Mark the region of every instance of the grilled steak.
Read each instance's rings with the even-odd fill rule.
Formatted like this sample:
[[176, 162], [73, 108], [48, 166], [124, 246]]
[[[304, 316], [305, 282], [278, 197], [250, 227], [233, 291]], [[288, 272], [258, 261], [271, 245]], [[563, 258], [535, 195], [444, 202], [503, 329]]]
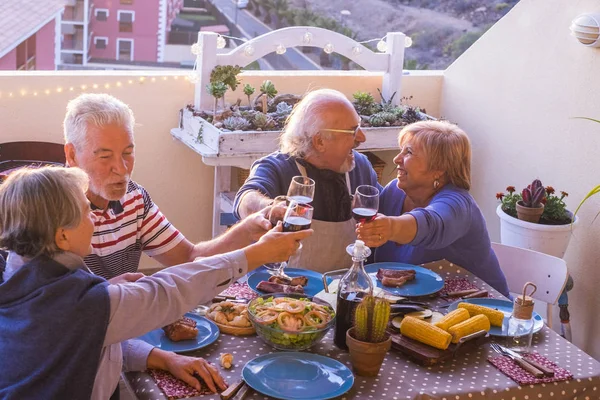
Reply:
[[198, 330], [196, 327], [196, 321], [186, 317], [183, 317], [177, 321], [162, 328], [166, 335], [170, 340], [175, 342], [185, 340], [195, 339], [198, 334]]
[[268, 293], [298, 293], [303, 294], [304, 290], [302, 286], [298, 285], [295, 286], [277, 283], [265, 281], [261, 281], [257, 286], [257, 290], [259, 290]]

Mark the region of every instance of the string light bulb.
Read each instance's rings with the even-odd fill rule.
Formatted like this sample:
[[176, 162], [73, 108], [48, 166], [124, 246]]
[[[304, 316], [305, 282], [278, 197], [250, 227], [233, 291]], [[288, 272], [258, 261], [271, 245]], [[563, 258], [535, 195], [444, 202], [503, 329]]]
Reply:
[[98, 87], [98, 84], [93, 84], [92, 88], [93, 87], [95, 89], [99, 88]]
[[192, 73], [187, 76], [189, 77], [187, 77], [190, 82], [194, 84], [198, 82], [199, 80], [199, 78], [197, 74], [196, 73]]
[[386, 52], [388, 48], [387, 44], [382, 38], [377, 44], [377, 50], [381, 52]]
[[281, 55], [285, 54], [287, 50], [285, 46], [281, 44], [279, 44], [276, 49], [276, 53], [280, 55]]
[[226, 41], [224, 37], [220, 35], [219, 34], [216, 41], [216, 45], [218, 49], [222, 49], [226, 47]]
[[104, 85], [104, 88], [108, 89], [109, 87], [110, 89], [110, 83], [109, 85], [108, 83]]
[[412, 46], [413, 42], [412, 38], [410, 36], [406, 36], [405, 39], [405, 47], [408, 48]]
[[361, 47], [357, 45], [352, 48], [352, 54], [356, 56], [360, 55], [362, 53], [362, 49]]
[[55, 90], [59, 93], [60, 93], [64, 90], [62, 88], [58, 88]]
[[202, 50], [199, 44], [198, 43], [194, 43], [191, 47], [191, 52], [193, 55], [198, 56], [202, 54]]
[[324, 48], [325, 53], [330, 54], [334, 52], [334, 48], [333, 44], [329, 43], [327, 43]]
[[308, 32], [306, 32], [303, 36], [303, 40], [302, 40], [304, 44], [310, 44], [311, 42], [313, 37], [312, 33]]
[[244, 47], [244, 54], [247, 56], [252, 56], [254, 54], [255, 50], [253, 46], [252, 45], [248, 45]]

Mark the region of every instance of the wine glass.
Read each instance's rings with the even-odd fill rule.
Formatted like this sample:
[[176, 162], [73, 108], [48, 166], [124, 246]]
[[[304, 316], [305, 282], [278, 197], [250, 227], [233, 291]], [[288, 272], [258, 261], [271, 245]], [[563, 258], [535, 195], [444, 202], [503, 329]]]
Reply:
[[379, 191], [376, 187], [368, 185], [359, 185], [356, 189], [352, 202], [352, 214], [357, 223], [363, 223], [371, 221], [376, 218], [379, 206]]
[[[283, 232], [295, 232], [308, 229], [311, 227], [313, 212], [314, 210], [312, 206], [291, 200], [289, 205], [287, 208], [283, 221]], [[279, 263], [275, 263], [265, 264], [265, 267], [271, 275], [283, 277], [287, 277], [287, 275], [283, 272], [287, 265], [286, 261]], [[299, 251], [301, 248], [302, 244], [300, 243]]]
[[315, 181], [310, 178], [302, 176], [294, 176], [292, 180], [288, 189], [287, 196], [290, 199], [302, 204], [308, 204], [312, 202], [314, 197], [315, 185]]

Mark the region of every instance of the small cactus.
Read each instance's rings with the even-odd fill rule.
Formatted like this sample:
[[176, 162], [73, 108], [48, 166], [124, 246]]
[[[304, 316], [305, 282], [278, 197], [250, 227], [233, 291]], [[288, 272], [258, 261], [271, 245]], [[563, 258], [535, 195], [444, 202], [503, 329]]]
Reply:
[[227, 118], [223, 121], [223, 127], [232, 131], [249, 129], [250, 124], [245, 118], [241, 117], [232, 116]]
[[540, 207], [545, 196], [545, 190], [540, 180], [536, 179], [522, 191], [522, 198], [523, 206], [531, 208], [536, 208]]
[[386, 120], [382, 118], [379, 114], [373, 114], [369, 119], [369, 124], [374, 127], [380, 127], [385, 125], [386, 121]]
[[395, 113], [387, 111], [384, 111], [377, 114], [376, 114], [387, 122], [392, 123], [395, 121], [396, 121], [397, 117]]
[[360, 304], [356, 307], [354, 319], [354, 335], [357, 340], [373, 343], [377, 343], [385, 341], [386, 337], [386, 330], [389, 320], [391, 307], [385, 299], [379, 297], [377, 298], [369, 295], [364, 297]]

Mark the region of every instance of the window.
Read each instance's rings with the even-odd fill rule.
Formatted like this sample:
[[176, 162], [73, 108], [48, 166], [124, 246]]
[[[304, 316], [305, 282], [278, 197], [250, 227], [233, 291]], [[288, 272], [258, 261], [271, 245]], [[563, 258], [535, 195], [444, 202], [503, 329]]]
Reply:
[[106, 37], [96, 37], [94, 38], [95, 48], [98, 49], [106, 49], [108, 42], [108, 38]]
[[135, 15], [133, 11], [125, 11], [119, 10], [118, 13], [119, 28], [119, 32], [132, 32]]
[[17, 70], [36, 70], [36, 40], [35, 35], [33, 35], [27, 39], [23, 42], [17, 46]]
[[133, 61], [133, 49], [134, 43], [133, 39], [117, 39], [117, 60], [122, 61]]
[[109, 14], [109, 10], [107, 9], [96, 9], [95, 12], [96, 20], [99, 21], [107, 21]]

